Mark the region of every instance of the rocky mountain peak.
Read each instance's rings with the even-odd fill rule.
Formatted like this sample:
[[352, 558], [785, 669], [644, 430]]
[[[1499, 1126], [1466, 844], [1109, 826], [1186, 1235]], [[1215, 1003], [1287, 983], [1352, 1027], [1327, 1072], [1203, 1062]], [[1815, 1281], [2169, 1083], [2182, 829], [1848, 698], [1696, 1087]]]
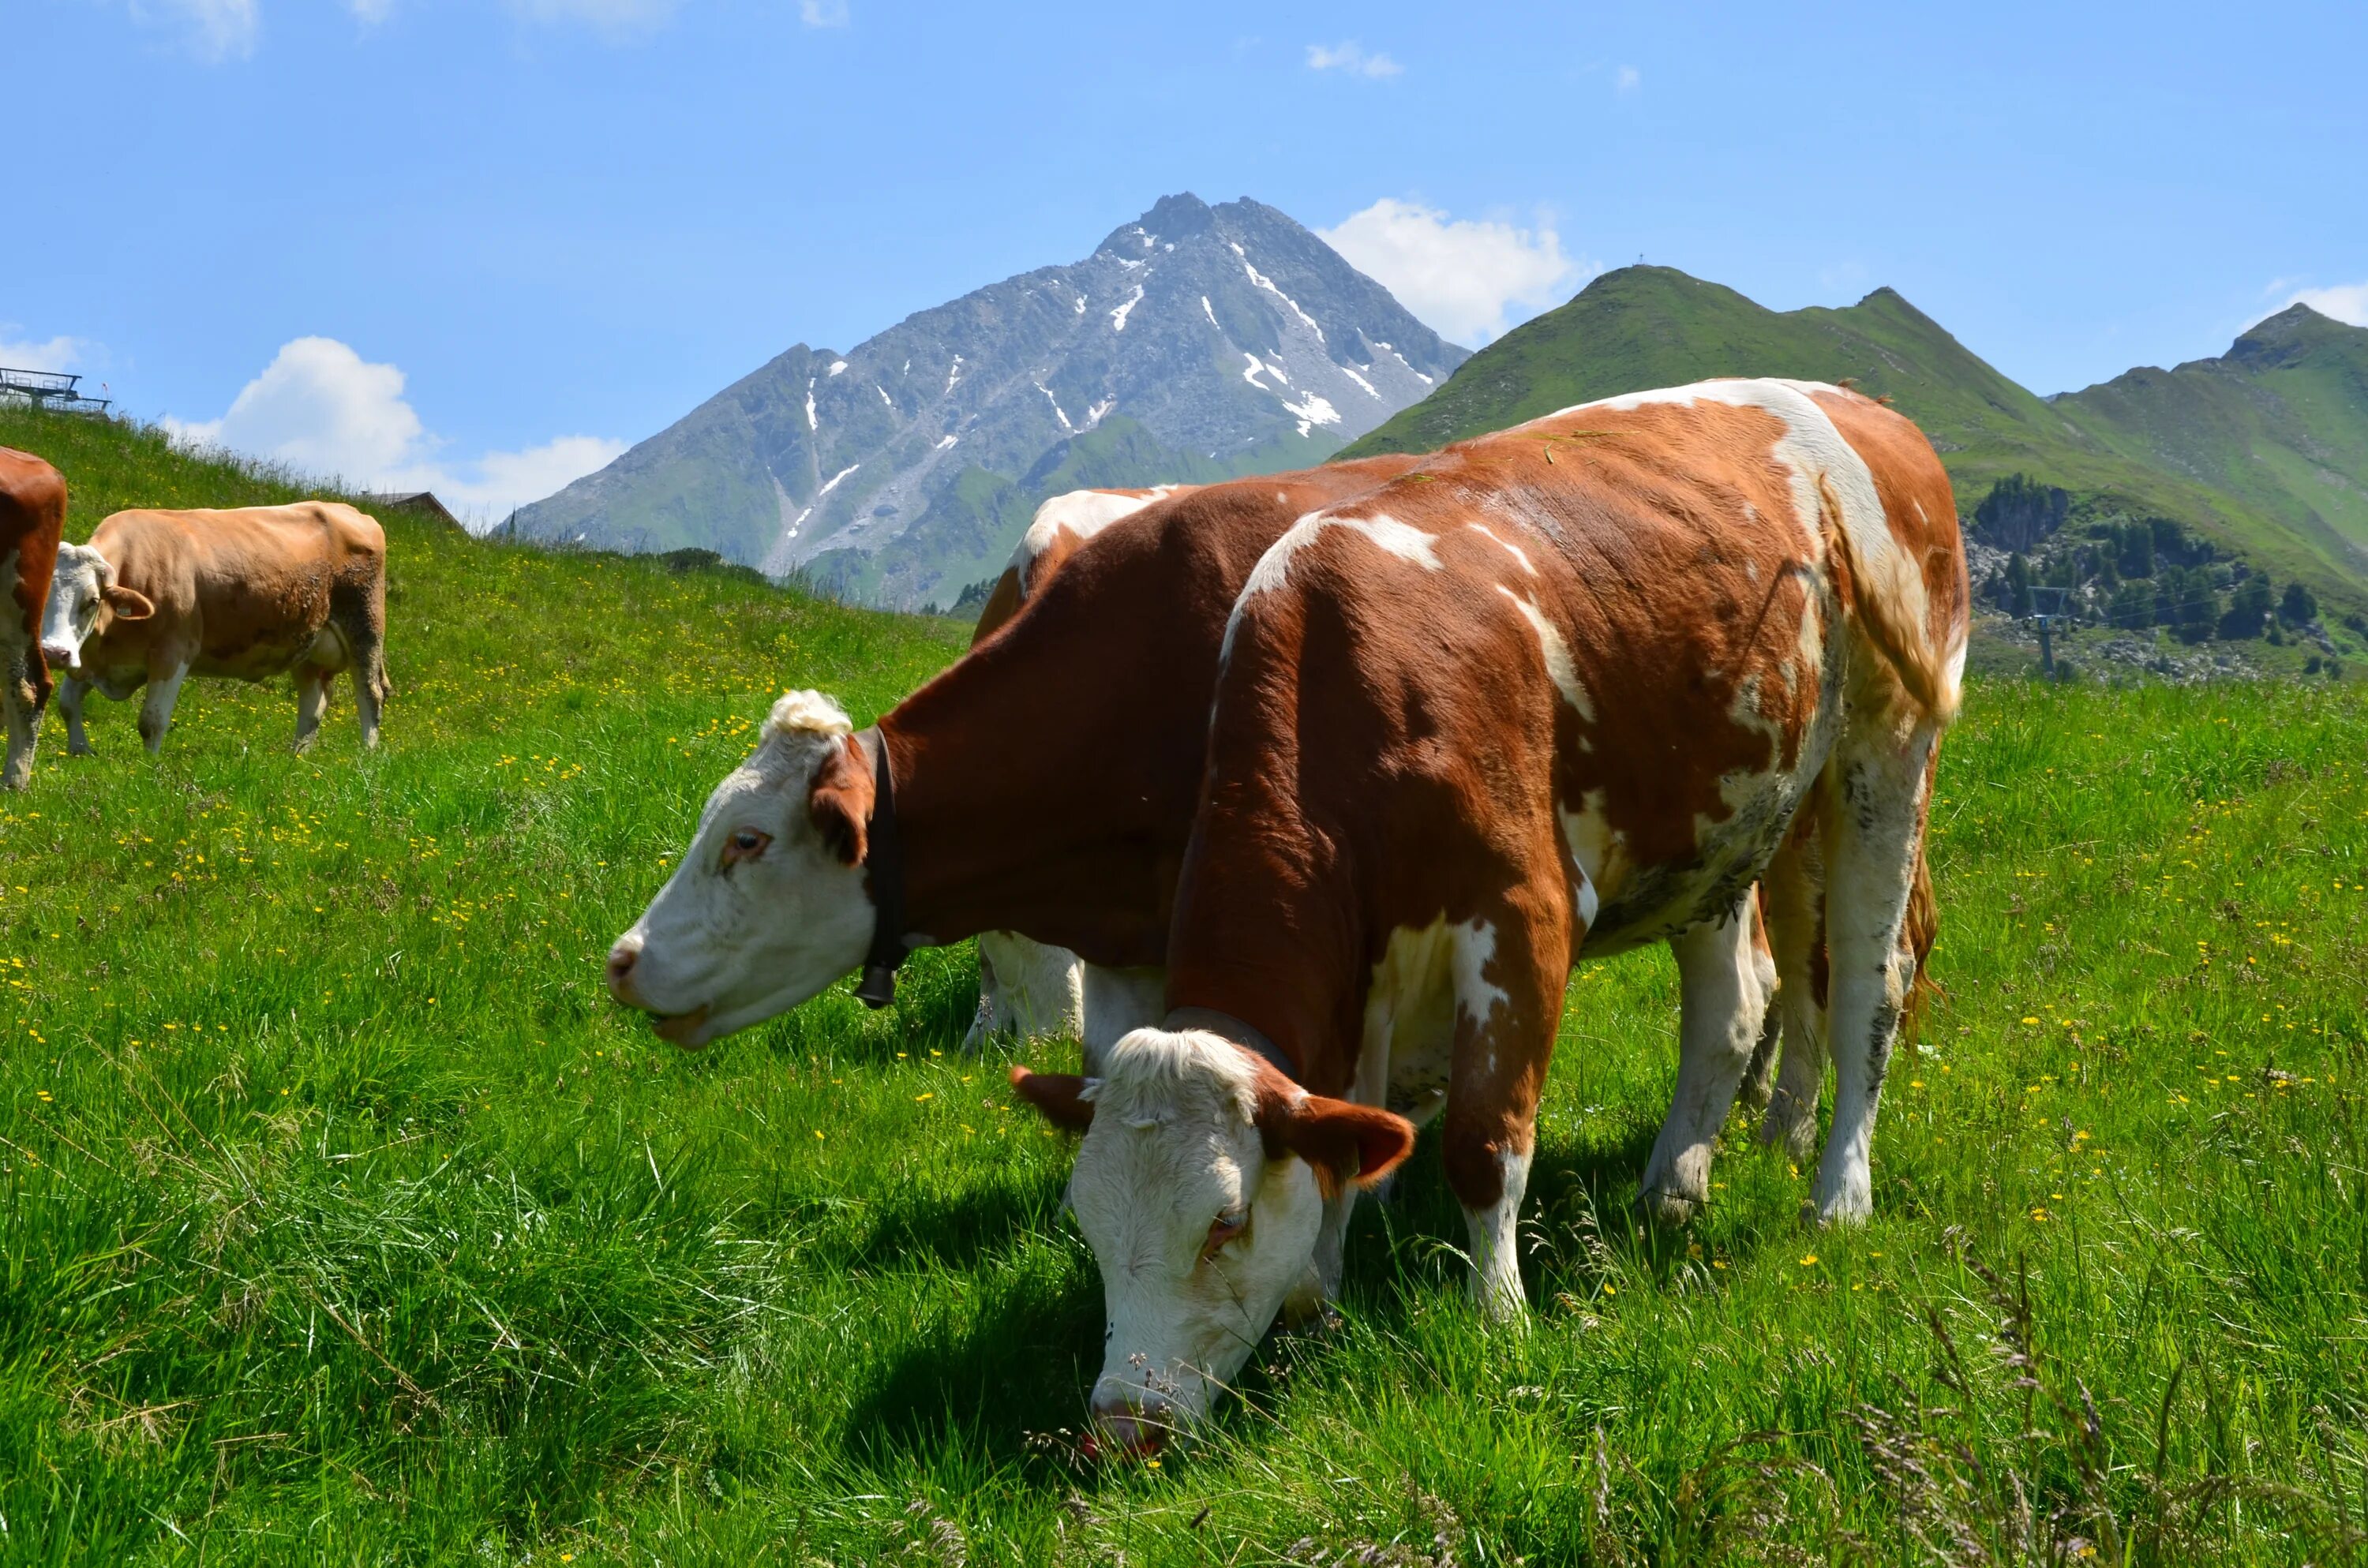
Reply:
[[641, 550], [703, 547], [777, 574], [797, 571], [851, 596], [899, 605], [950, 602], [963, 585], [996, 571], [1042, 496], [1073, 487], [1210, 480], [1312, 464], [1424, 396], [1464, 358], [1287, 214], [1247, 199], [1214, 206], [1178, 192], [1114, 230], [1083, 260], [1020, 274], [916, 314], [840, 356], [796, 347], [605, 468], [515, 517], [519, 535]]

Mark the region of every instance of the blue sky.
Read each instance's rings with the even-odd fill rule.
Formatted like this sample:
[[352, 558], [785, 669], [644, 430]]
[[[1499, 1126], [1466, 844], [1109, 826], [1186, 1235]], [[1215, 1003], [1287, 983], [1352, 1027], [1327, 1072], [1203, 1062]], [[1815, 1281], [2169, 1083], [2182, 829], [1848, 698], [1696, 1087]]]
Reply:
[[138, 414], [359, 480], [432, 483], [485, 511], [529, 498], [657, 428], [794, 341], [844, 348], [906, 314], [1025, 267], [1075, 259], [1167, 191], [1258, 198], [1338, 238], [1428, 321], [1468, 343], [1568, 295], [1596, 268], [1647, 258], [1726, 283], [1775, 308], [1848, 301], [1888, 282], [2007, 372], [2043, 393], [2222, 350], [2242, 324], [2299, 295], [2368, 324], [2368, 6], [910, 6], [878, 0], [8, 0], [12, 241], [0, 255], [0, 364], [39, 359], [82, 370]]

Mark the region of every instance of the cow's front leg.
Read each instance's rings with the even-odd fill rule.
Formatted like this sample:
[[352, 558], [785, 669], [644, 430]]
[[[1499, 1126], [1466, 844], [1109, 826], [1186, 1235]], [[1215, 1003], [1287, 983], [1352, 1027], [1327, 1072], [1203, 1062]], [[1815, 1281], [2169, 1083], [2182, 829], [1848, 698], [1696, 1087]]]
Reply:
[[1519, 1264], [1517, 1223], [1532, 1162], [1536, 1108], [1550, 1059], [1571, 952], [1570, 913], [1558, 889], [1543, 896], [1510, 900], [1503, 910], [1457, 927], [1455, 1047], [1441, 1144], [1446, 1176], [1467, 1218], [1474, 1302], [1492, 1322], [1519, 1323], [1526, 1316], [1526, 1298]]
[[59, 681], [57, 691], [58, 708], [66, 722], [69, 755], [86, 756], [94, 752], [85, 731], [85, 702], [91, 688], [90, 683], [75, 675], [67, 674]]
[[138, 724], [143, 744], [151, 756], [160, 753], [188, 667], [187, 662], [176, 660], [152, 664]]
[[1916, 964], [1898, 938], [1919, 859], [1934, 732], [1919, 729], [1904, 737], [1877, 733], [1856, 746], [1846, 737], [1841, 756], [1831, 765], [1838, 785], [1821, 826], [1828, 835], [1826, 924], [1831, 967], [1830, 1044], [1837, 1074], [1833, 1119], [1812, 1197], [1817, 1220], [1827, 1223], [1861, 1221], [1872, 1212], [1870, 1155], [1882, 1085]]
[[330, 680], [329, 673], [312, 665], [299, 665], [293, 671], [298, 713], [293, 749], [300, 754], [309, 750], [314, 742], [326, 708]]
[[1679, 969], [1681, 1007], [1679, 1070], [1671, 1106], [1640, 1185], [1645, 1211], [1662, 1224], [1684, 1224], [1708, 1200], [1708, 1175], [1718, 1138], [1766, 1014], [1756, 967], [1748, 906], [1740, 906], [1721, 922], [1691, 927], [1670, 943]]

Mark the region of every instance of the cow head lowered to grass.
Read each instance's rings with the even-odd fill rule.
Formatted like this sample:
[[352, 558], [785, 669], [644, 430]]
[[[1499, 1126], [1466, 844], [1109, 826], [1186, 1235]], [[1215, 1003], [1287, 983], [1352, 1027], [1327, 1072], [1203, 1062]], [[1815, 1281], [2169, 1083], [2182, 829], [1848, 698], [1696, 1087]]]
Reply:
[[1289, 1300], [1317, 1296], [1314, 1255], [1326, 1201], [1349, 1185], [1370, 1186], [1395, 1167], [1414, 1147], [1413, 1124], [1386, 1110], [1310, 1094], [1252, 1052], [1209, 1030], [1140, 1028], [1120, 1040], [1097, 1079], [1012, 1070], [1013, 1086], [1055, 1125], [1084, 1133], [1068, 1199], [1099, 1261], [1106, 1291], [1105, 1361], [1091, 1401], [1099, 1426], [1115, 1446], [1133, 1453], [1155, 1449], [1170, 1430], [1197, 1422], [1242, 1366]]
[[862, 962], [874, 933], [875, 910], [864, 867], [874, 790], [873, 759], [843, 710], [819, 692], [788, 692], [774, 704], [756, 751], [712, 791], [689, 850], [643, 915], [612, 947], [607, 982], [617, 1001], [654, 1015], [660, 1036], [692, 1050], [801, 1004]]

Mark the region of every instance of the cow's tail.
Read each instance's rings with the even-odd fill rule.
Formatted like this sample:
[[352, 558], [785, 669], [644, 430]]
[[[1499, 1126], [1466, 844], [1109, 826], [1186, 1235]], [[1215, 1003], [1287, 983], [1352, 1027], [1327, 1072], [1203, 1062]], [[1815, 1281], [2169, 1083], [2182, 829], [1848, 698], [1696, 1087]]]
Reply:
[[1817, 486], [1831, 557], [1840, 565], [1838, 585], [1852, 622], [1887, 666], [1921, 720], [1942, 730], [1954, 721], [1962, 701], [1962, 676], [1970, 630], [1969, 607], [1962, 594], [1942, 609], [1937, 628], [1920, 565], [1886, 536], [1863, 551], [1845, 521], [1843, 510], [1826, 474], [1817, 475]]

